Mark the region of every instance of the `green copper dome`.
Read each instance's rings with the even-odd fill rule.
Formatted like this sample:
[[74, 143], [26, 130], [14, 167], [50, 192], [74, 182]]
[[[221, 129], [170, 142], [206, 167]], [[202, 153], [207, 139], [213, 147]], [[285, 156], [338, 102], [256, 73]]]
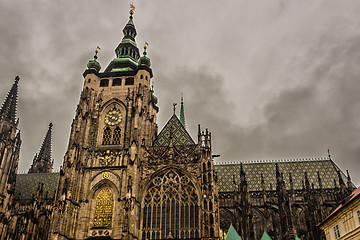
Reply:
[[149, 59], [147, 56], [147, 54], [145, 50], [143, 53], [143, 56], [139, 58], [138, 63], [139, 66], [145, 66], [149, 68], [151, 67], [150, 57]]
[[157, 105], [158, 101], [158, 98], [154, 95], [154, 91], [152, 89], [151, 92], [151, 100], [154, 105]]
[[97, 55], [95, 55], [93, 60], [89, 60], [88, 65], [87, 63], [87, 67], [90, 71], [92, 69], [97, 71], [98, 72], [100, 71], [101, 67], [100, 63], [97, 60]]

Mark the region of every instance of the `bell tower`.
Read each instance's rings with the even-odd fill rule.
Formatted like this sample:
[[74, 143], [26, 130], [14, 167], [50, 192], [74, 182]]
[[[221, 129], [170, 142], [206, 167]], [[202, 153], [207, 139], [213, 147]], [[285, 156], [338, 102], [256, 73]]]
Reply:
[[156, 115], [158, 111], [157, 99], [149, 82], [153, 76], [150, 60], [147, 56], [146, 45], [141, 57], [135, 39], [137, 35], [133, 19], [134, 7], [131, 8], [129, 19], [123, 30], [123, 39], [115, 50], [116, 56], [107, 67], [104, 72], [100, 72], [101, 66], [97, 60], [99, 48], [95, 51], [94, 59], [89, 61], [83, 75], [84, 83], [79, 102], [71, 128], [70, 137], [67, 150], [65, 154], [55, 198], [55, 208], [53, 213], [51, 231], [51, 239], [134, 239], [139, 235], [138, 218], [140, 212], [138, 183], [140, 179], [139, 169], [141, 149], [151, 146], [156, 137], [157, 131]]

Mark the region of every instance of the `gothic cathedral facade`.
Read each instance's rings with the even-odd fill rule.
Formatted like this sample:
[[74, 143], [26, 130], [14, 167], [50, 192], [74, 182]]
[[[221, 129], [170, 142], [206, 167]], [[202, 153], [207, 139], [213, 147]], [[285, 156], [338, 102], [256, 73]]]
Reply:
[[17, 174], [21, 141], [16, 112], [19, 77], [16, 78], [0, 110], [0, 240], [92, 240], [122, 239], [127, 240], [193, 239], [224, 240], [229, 229], [229, 236], [239, 235], [244, 239], [256, 240], [260, 239], [288, 240], [301, 239], [306, 240], [325, 239], [324, 234], [316, 225], [327, 217], [355, 187], [349, 174], [345, 175], [333, 161], [329, 152], [327, 158], [229, 163], [217, 163], [214, 167], [211, 133], [198, 127], [197, 139], [193, 139], [186, 129], [183, 105], [181, 100], [180, 118], [174, 113], [159, 132], [157, 123], [158, 101], [151, 83], [153, 74], [145, 43], [143, 54], [139, 51], [135, 39], [137, 34], [133, 20], [133, 10], [131, 10], [129, 19], [123, 30], [123, 38], [115, 50], [116, 55], [102, 73], [96, 50], [94, 59], [89, 61], [83, 76], [83, 88], [71, 128], [68, 146], [60, 172], [54, 173], [51, 151], [52, 122], [50, 124], [39, 152], [35, 156], [28, 174]]
[[186, 130], [184, 125], [174, 113], [160, 134], [157, 134], [158, 128], [156, 121], [158, 109], [157, 100], [150, 82], [153, 75], [149, 59], [146, 55], [146, 46], [141, 57], [135, 41], [136, 33], [132, 13], [123, 31], [124, 37], [115, 51], [117, 55], [104, 72], [100, 72], [100, 65], [97, 61], [97, 54], [88, 64], [88, 68], [84, 73], [84, 84], [73, 122], [67, 151], [65, 155], [54, 202], [53, 216], [50, 229], [51, 239], [145, 239], [218, 237], [219, 233], [219, 205], [212, 157], [210, 132], [199, 132], [196, 144]]

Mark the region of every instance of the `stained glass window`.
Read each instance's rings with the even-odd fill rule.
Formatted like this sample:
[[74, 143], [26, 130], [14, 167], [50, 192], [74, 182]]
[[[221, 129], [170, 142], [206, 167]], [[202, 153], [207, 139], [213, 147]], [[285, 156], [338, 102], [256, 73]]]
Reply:
[[116, 127], [113, 134], [113, 145], [120, 145], [121, 131], [119, 127]]
[[111, 131], [109, 127], [108, 127], [104, 130], [103, 137], [103, 145], [110, 145], [111, 141]]
[[111, 189], [107, 187], [103, 187], [105, 188], [101, 189], [96, 198], [95, 210], [94, 214], [93, 223], [93, 227], [99, 228], [104, 227], [111, 227], [112, 220], [113, 206], [113, 195]]
[[157, 239], [170, 237], [175, 238], [197, 238], [200, 236], [199, 227], [199, 208], [198, 197], [194, 186], [190, 179], [184, 174], [171, 170], [170, 170], [163, 174], [153, 179], [145, 195], [143, 209], [143, 239]]

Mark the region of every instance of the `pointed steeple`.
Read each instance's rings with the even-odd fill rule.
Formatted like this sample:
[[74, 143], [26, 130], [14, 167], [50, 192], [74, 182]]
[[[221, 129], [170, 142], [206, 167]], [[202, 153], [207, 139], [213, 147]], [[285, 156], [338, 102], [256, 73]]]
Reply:
[[180, 121], [184, 128], [186, 129], [185, 117], [184, 108], [183, 93], [181, 96], [181, 102], [180, 117]]
[[116, 49], [115, 48], [116, 57], [108, 66], [105, 70], [105, 72], [132, 72], [136, 70], [138, 66], [138, 61], [140, 57], [139, 50], [135, 41], [135, 38], [137, 34], [133, 20], [133, 16], [135, 7], [132, 4], [131, 7], [129, 19], [123, 30], [123, 36], [122, 40]]
[[0, 110], [0, 119], [4, 119], [10, 121], [14, 123], [16, 122], [17, 99], [18, 93], [18, 83], [20, 79], [19, 76], [16, 76], [13, 84], [6, 97], [2, 106]]
[[29, 168], [29, 173], [48, 173], [52, 172], [53, 165], [53, 161], [51, 157], [51, 150], [52, 146], [51, 142], [52, 138], [52, 128], [53, 124], [51, 123], [50, 122], [48, 130], [41, 147], [39, 153], [35, 155], [34, 160], [33, 158], [33, 163], [30, 169]]

